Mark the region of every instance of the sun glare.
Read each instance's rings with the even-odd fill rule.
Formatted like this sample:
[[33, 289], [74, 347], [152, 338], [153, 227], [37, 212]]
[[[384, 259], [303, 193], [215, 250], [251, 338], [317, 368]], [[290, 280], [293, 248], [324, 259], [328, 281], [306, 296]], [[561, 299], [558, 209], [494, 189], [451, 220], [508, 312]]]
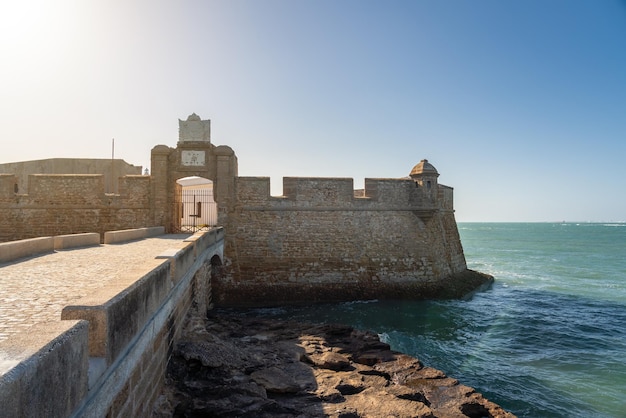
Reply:
[[0, 30], [4, 41], [18, 48], [31, 42], [38, 34], [41, 30], [47, 26], [46, 17], [51, 8], [52, 3], [40, 2], [27, 2], [13, 1], [0, 4], [0, 17], [1, 21]]
[[2, 53], [6, 56], [2, 58], [22, 60], [51, 52], [66, 43], [70, 40], [72, 16], [75, 9], [68, 6], [68, 2], [53, 2], [40, 0], [38, 1], [16, 1], [4, 2], [0, 4], [0, 42]]

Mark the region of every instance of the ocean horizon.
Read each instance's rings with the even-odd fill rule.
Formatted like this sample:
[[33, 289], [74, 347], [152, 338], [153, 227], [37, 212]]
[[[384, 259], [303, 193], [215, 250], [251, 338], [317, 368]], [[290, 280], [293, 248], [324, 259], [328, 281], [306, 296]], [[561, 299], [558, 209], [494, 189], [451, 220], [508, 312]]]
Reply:
[[338, 322], [374, 331], [395, 350], [417, 357], [426, 365], [439, 369], [520, 417], [626, 417], [626, 329], [626, 222], [604, 222], [458, 223], [468, 268], [493, 275], [495, 279], [493, 286], [467, 300], [411, 301], [362, 301], [334, 304], [259, 310], [260, 314], [306, 321]]

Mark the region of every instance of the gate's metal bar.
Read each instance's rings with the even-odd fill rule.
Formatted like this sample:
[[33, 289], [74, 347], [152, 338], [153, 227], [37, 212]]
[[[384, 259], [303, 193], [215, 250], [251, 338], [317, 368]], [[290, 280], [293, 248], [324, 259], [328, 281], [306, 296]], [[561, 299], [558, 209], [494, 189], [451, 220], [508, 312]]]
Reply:
[[182, 232], [193, 233], [199, 231], [206, 231], [217, 224], [217, 205], [213, 200], [213, 193], [212, 189], [181, 189], [176, 194], [173, 211], [176, 220], [174, 232]]

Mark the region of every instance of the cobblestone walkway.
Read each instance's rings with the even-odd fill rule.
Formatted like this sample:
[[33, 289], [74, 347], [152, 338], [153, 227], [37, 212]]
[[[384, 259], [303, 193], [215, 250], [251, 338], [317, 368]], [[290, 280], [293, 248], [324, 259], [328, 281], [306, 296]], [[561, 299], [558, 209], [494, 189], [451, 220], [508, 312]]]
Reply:
[[130, 273], [137, 274], [137, 280], [154, 266], [150, 261], [166, 250], [173, 248], [180, 249], [186, 244], [182, 241], [190, 235], [167, 235], [121, 244], [99, 246], [60, 251], [7, 263], [0, 264], [0, 342], [17, 333], [23, 332], [36, 323], [60, 320], [62, 308], [104, 286], [110, 281]]

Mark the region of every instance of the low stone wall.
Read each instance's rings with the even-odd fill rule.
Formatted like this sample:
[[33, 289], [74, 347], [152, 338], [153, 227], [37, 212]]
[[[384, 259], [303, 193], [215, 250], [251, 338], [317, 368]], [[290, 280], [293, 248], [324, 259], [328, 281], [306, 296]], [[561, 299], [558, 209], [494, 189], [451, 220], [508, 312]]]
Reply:
[[96, 233], [83, 233], [81, 234], [74, 234], [55, 236], [54, 239], [54, 249], [57, 250], [67, 249], [95, 245], [100, 245], [100, 234]]
[[189, 245], [182, 249], [173, 249], [165, 252], [158, 256], [157, 259], [167, 259], [171, 260], [171, 278], [174, 284], [178, 283], [191, 266], [195, 261], [196, 257], [193, 246]]
[[171, 267], [169, 261], [154, 259], [154, 269], [137, 280], [135, 276], [129, 276], [124, 279], [117, 280], [100, 289], [95, 293], [79, 300], [73, 305], [67, 306], [62, 310], [61, 319], [84, 319], [89, 321], [89, 351], [91, 357], [100, 357], [105, 359], [107, 365], [111, 365], [138, 332], [144, 327], [146, 323], [163, 302], [172, 286], [172, 279], [170, 273]]
[[68, 417], [88, 393], [88, 351], [87, 344], [88, 324], [84, 321], [63, 321], [33, 325], [29, 332], [0, 342], [0, 418], [29, 417]]
[[[111, 417], [148, 416], [164, 382], [165, 370], [175, 342], [180, 335], [185, 318], [191, 309], [206, 309], [210, 299], [210, 259], [223, 256], [223, 241], [215, 239], [223, 234], [220, 228], [196, 235], [186, 240], [188, 244], [180, 251], [171, 256], [155, 259], [155, 268], [135, 283], [102, 303], [114, 289], [109, 289], [85, 299], [79, 304], [64, 309], [63, 317], [82, 318], [97, 318], [93, 323], [106, 323], [105, 327], [97, 330], [98, 337], [90, 338], [90, 352], [92, 356], [104, 356], [106, 367], [100, 376], [92, 379], [89, 395], [75, 412], [73, 417]], [[177, 281], [173, 274], [177, 266], [187, 266], [186, 272], [179, 270]]]
[[0, 262], [9, 262], [17, 259], [34, 255], [46, 253], [54, 251], [54, 237], [37, 237], [39, 238], [34, 238], [8, 242], [0, 243]]
[[223, 259], [223, 230], [219, 228], [189, 237], [184, 248], [164, 257], [155, 258], [153, 268], [141, 277], [130, 275], [111, 283], [63, 310], [62, 317], [64, 321], [39, 325], [31, 332], [3, 341], [0, 345], [0, 418], [22, 416], [61, 417], [111, 417], [148, 416], [164, 382], [165, 370], [175, 342], [190, 311], [205, 312], [210, 303], [210, 287], [211, 263]]
[[97, 233], [84, 233], [82, 234], [73, 234], [50, 237], [41, 237], [0, 243], [0, 263], [5, 262], [9, 262], [21, 258], [35, 255], [48, 253], [53, 251], [100, 244], [100, 235]]
[[[46, 253], [54, 251], [93, 245], [99, 245], [101, 240], [99, 233], [81, 233], [79, 234], [73, 234], [61, 235], [50, 237], [41, 237], [5, 242], [0, 242], [0, 263], [5, 262], [9, 262], [17, 259]], [[165, 234], [165, 228], [160, 226], [114, 231], [108, 231], [104, 233], [104, 244], [122, 243], [132, 240], [147, 238]]]
[[132, 229], [112, 231], [108, 231], [104, 233], [103, 242], [105, 244], [110, 244], [119, 243], [161, 235], [165, 233], [165, 228], [161, 226], [156, 227], [136, 228]]

